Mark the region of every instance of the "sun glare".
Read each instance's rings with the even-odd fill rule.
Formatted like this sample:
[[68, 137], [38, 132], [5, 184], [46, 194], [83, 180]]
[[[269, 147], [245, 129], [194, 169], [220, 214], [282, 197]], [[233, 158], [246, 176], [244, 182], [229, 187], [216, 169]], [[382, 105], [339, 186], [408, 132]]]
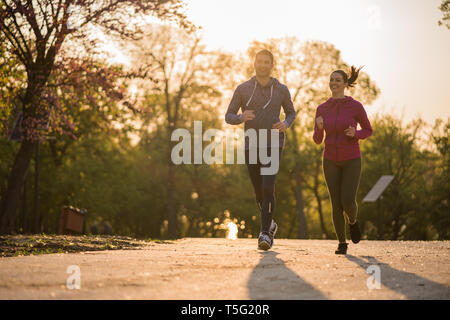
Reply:
[[237, 240], [238, 229], [237, 225], [234, 223], [233, 222], [229, 222], [227, 225], [227, 239]]

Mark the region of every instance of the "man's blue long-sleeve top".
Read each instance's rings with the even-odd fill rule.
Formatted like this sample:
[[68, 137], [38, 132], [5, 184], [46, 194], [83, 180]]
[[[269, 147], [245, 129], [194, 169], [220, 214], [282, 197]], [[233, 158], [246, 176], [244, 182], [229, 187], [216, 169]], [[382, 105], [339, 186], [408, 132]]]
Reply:
[[[280, 122], [280, 114], [282, 106], [286, 116], [284, 122], [288, 129], [295, 119], [296, 113], [292, 102], [290, 93], [286, 85], [282, 84], [275, 78], [271, 78], [267, 85], [262, 86], [257, 82], [256, 77], [252, 77], [251, 79], [239, 85], [235, 91], [226, 113], [225, 120], [227, 124], [237, 125], [243, 122], [242, 114], [245, 110], [254, 110], [255, 119], [245, 121], [244, 130], [252, 128], [257, 131], [260, 129], [268, 129], [268, 136], [270, 140], [270, 130], [273, 124]], [[285, 133], [282, 131], [279, 135], [279, 147], [284, 147]], [[248, 139], [245, 140], [245, 148], [249, 149]], [[237, 115], [239, 109], [242, 109], [242, 113]], [[271, 145], [269, 139], [268, 146]], [[265, 109], [263, 108], [268, 103]]]

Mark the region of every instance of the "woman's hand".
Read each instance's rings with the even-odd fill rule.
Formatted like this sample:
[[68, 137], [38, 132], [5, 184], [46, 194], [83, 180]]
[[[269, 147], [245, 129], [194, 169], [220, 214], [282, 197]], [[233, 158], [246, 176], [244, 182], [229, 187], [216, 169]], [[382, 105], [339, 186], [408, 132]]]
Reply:
[[348, 136], [353, 138], [354, 136], [355, 138], [355, 131], [356, 131], [355, 127], [349, 126], [348, 128], [344, 130], [345, 134]]
[[323, 118], [324, 117], [320, 116], [316, 118], [316, 122], [318, 129], [321, 129], [319, 130], [323, 129]]

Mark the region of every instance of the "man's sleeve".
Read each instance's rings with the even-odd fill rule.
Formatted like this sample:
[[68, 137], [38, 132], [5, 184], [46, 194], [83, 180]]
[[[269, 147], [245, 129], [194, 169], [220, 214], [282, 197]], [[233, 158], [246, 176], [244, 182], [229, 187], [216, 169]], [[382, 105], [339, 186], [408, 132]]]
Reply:
[[237, 115], [237, 113], [241, 107], [242, 103], [242, 99], [239, 88], [238, 86], [234, 92], [234, 93], [226, 113], [225, 118], [226, 123], [233, 125], [237, 125], [242, 123], [243, 121], [243, 115], [241, 114]]
[[285, 87], [285, 92], [283, 98], [282, 106], [286, 116], [285, 120], [283, 122], [285, 123], [287, 128], [289, 128], [295, 119], [296, 115], [296, 113], [292, 102], [290, 93], [287, 87]]

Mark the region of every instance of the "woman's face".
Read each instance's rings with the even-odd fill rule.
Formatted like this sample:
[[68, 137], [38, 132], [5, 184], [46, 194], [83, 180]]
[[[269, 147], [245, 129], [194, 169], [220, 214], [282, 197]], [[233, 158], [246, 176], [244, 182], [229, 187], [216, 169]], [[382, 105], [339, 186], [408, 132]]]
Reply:
[[344, 81], [343, 75], [338, 72], [333, 72], [330, 77], [329, 87], [333, 94], [344, 92], [345, 88], [347, 87], [347, 83], [345, 82]]

